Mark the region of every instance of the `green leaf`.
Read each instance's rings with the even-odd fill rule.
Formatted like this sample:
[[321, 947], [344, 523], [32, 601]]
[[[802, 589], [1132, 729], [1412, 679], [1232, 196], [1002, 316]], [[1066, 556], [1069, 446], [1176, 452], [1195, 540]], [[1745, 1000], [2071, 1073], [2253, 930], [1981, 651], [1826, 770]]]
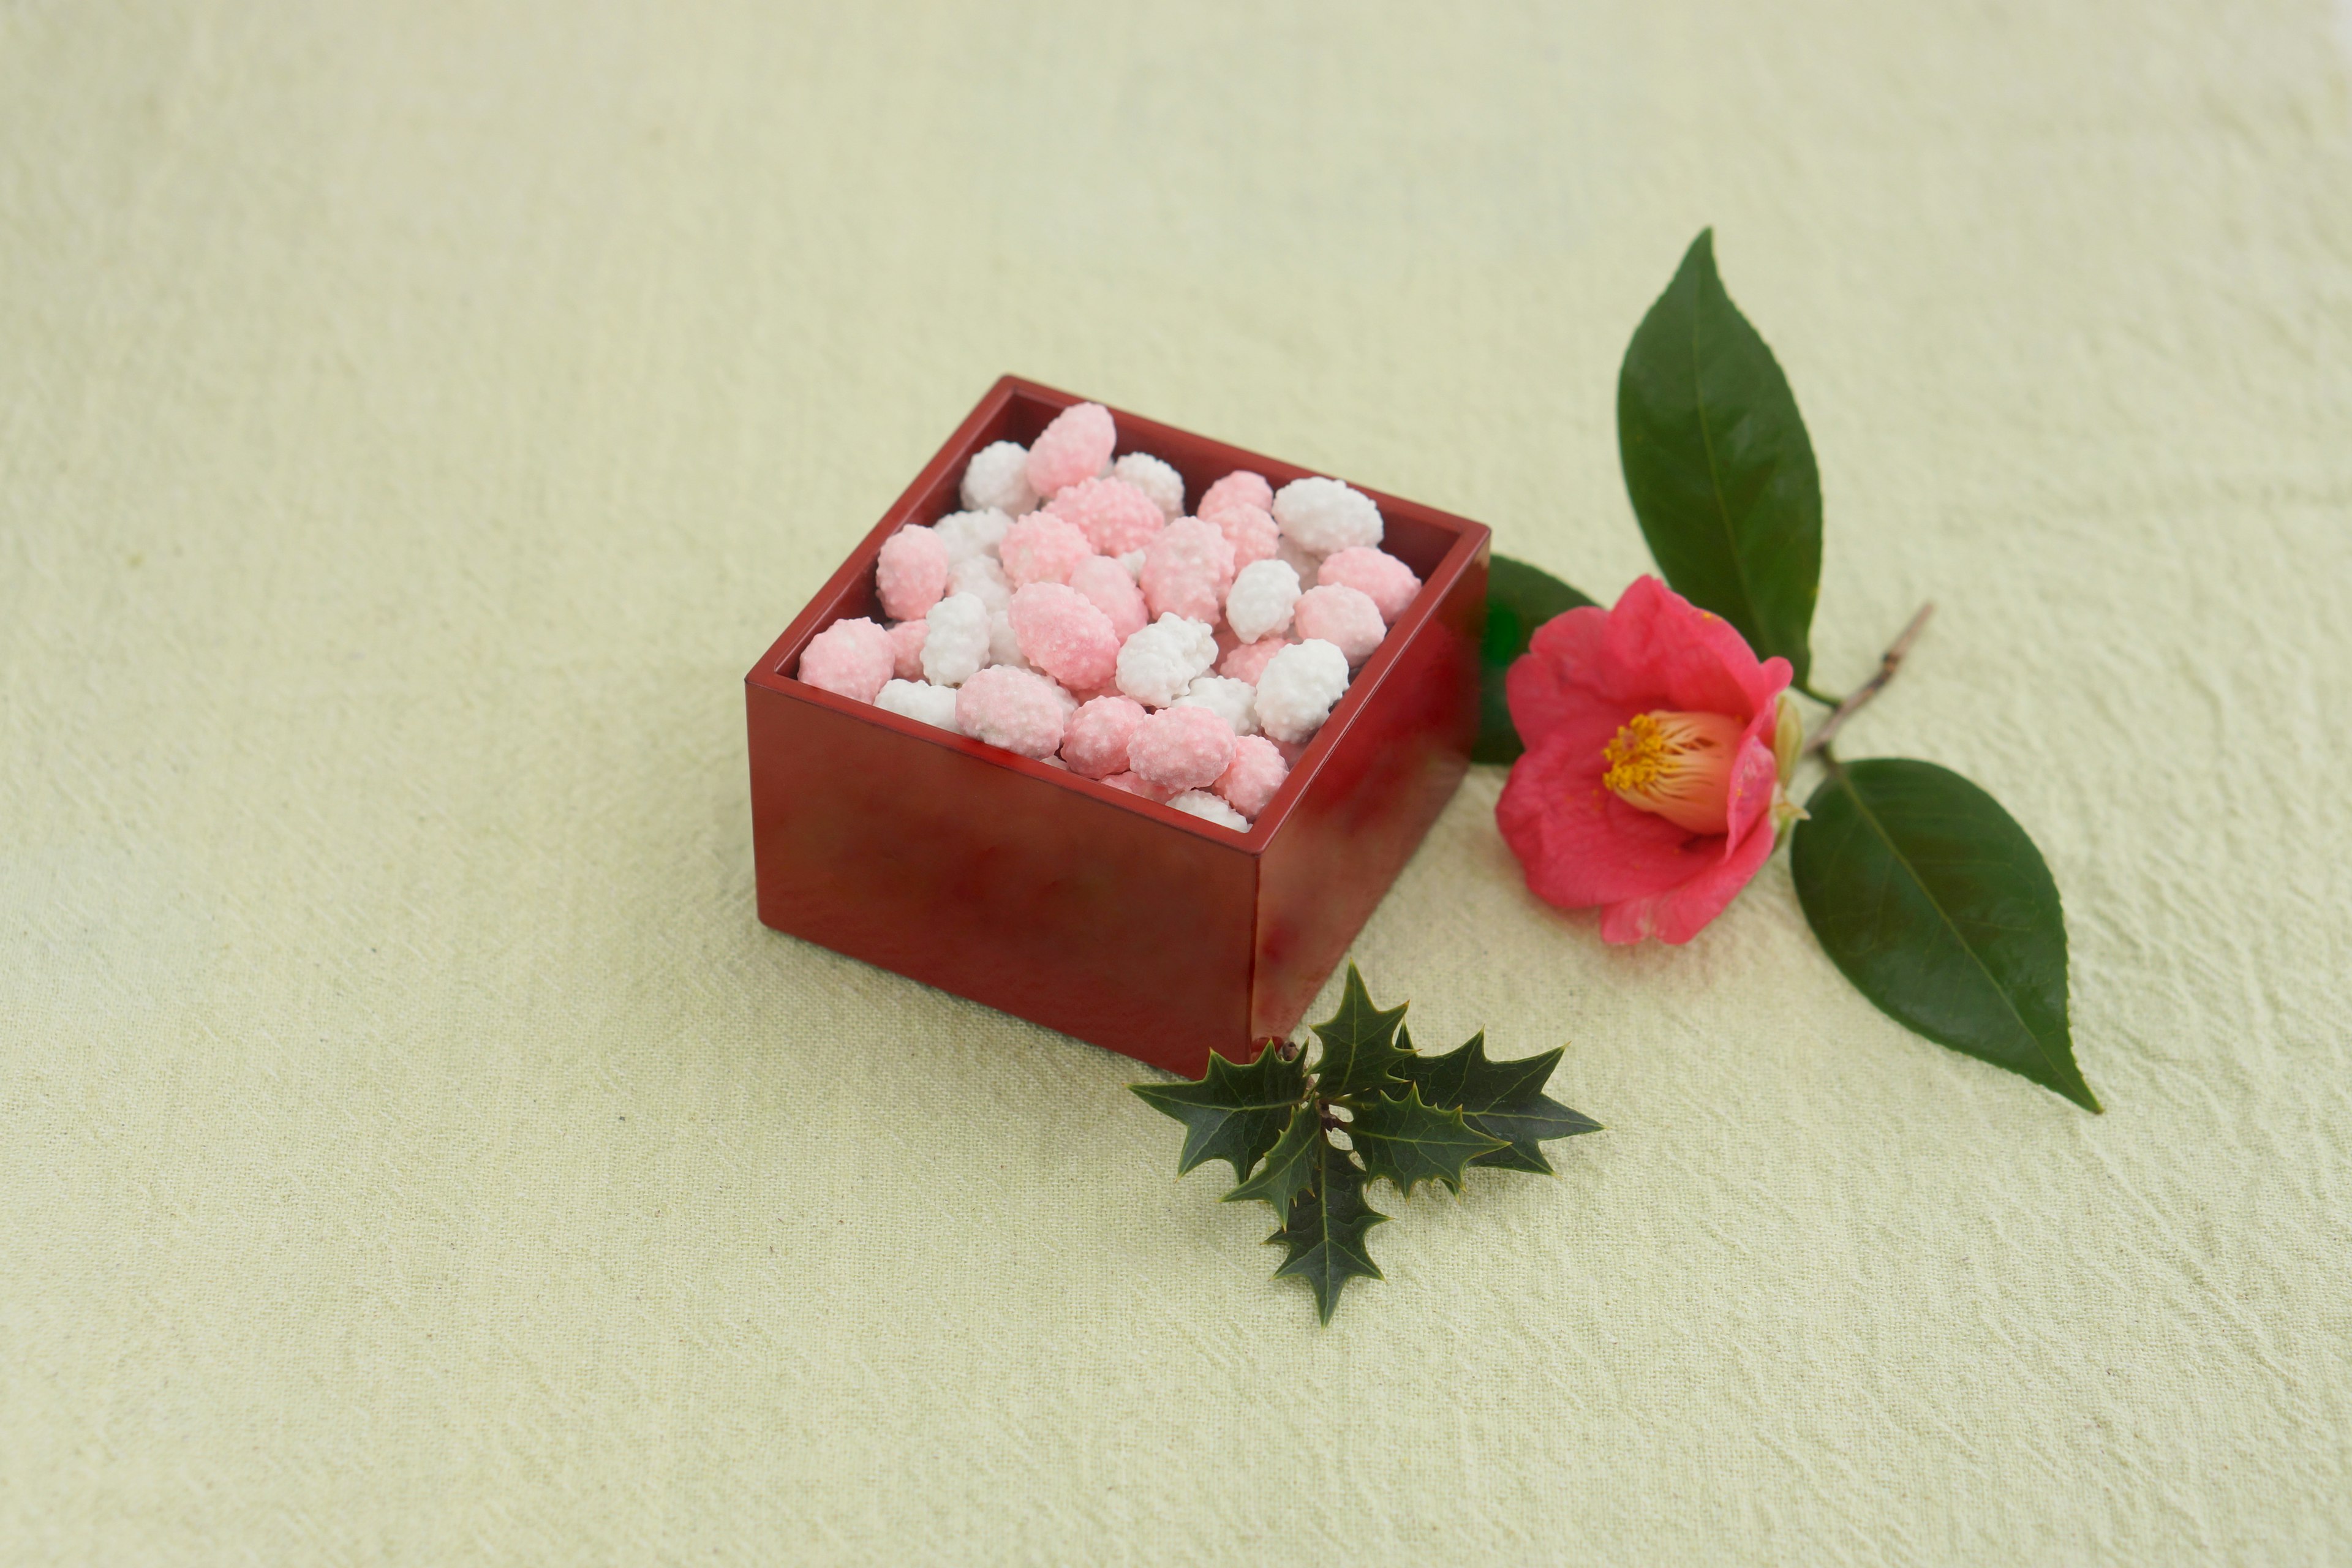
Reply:
[[1495, 1062], [1485, 1055], [1483, 1031], [1454, 1050], [1441, 1057], [1417, 1057], [1399, 1070], [1417, 1085], [1428, 1104], [1461, 1109], [1468, 1127], [1502, 1141], [1507, 1146], [1478, 1156], [1472, 1163], [1540, 1173], [1553, 1173], [1538, 1145], [1543, 1142], [1601, 1130], [1599, 1123], [1541, 1093], [1561, 1058], [1562, 1048], [1516, 1060]]
[[1665, 581], [1692, 603], [1720, 615], [1740, 632], [1759, 658], [1785, 657], [1801, 686], [1809, 677], [1809, 630], [1817, 594], [1822, 546], [1822, 498], [1814, 457], [1792, 393], [1769, 346], [1730, 300], [1717, 272], [1710, 228], [1692, 244], [1675, 278], [1637, 329], [1620, 371], [1618, 417], [1622, 463], [1632, 503]]
[[1395, 1045], [1396, 1033], [1407, 1009], [1405, 1005], [1383, 1012], [1373, 1007], [1355, 964], [1350, 963], [1338, 1012], [1327, 1022], [1311, 1026], [1324, 1047], [1317, 1067], [1317, 1094], [1329, 1100], [1369, 1091], [1377, 1092], [1399, 1083], [1394, 1069], [1409, 1054]]
[[1260, 1156], [1276, 1144], [1305, 1091], [1303, 1058], [1296, 1055], [1287, 1062], [1270, 1046], [1249, 1066], [1238, 1066], [1213, 1053], [1202, 1079], [1193, 1083], [1129, 1085], [1131, 1090], [1157, 1110], [1184, 1123], [1188, 1130], [1179, 1165], [1180, 1175], [1213, 1158], [1232, 1163], [1237, 1180], [1245, 1179]]
[[1571, 609], [1594, 605], [1595, 600], [1536, 567], [1496, 554], [1489, 562], [1485, 626], [1481, 650], [1481, 711], [1479, 734], [1471, 752], [1473, 762], [1508, 763], [1525, 751], [1508, 711], [1505, 680], [1510, 665], [1527, 652], [1532, 635], [1545, 623]]
[[1459, 1194], [1464, 1168], [1473, 1158], [1508, 1148], [1508, 1142], [1469, 1128], [1459, 1109], [1435, 1109], [1423, 1102], [1417, 1084], [1408, 1084], [1402, 1099], [1378, 1097], [1363, 1099], [1353, 1104], [1354, 1120], [1346, 1125], [1350, 1142], [1362, 1159], [1368, 1177], [1387, 1179], [1408, 1199], [1415, 1184], [1433, 1180]]
[[1796, 826], [1791, 853], [1794, 882], [1806, 917], [1832, 960], [1863, 994], [1890, 1016], [1928, 1038], [2018, 1073], [2095, 1112], [2102, 1109], [2074, 1062], [2069, 1028], [2066, 939], [2058, 888], [2030, 837], [1990, 795], [1960, 775], [1933, 764], [1900, 758], [1838, 764], [1808, 803], [1810, 819]]
[[1297, 1194], [1311, 1182], [1316, 1166], [1316, 1145], [1323, 1142], [1320, 1105], [1309, 1100], [1296, 1108], [1283, 1133], [1256, 1173], [1223, 1196], [1225, 1202], [1262, 1199], [1273, 1205], [1278, 1217], [1286, 1214]]
[[1326, 1139], [1315, 1139], [1313, 1182], [1293, 1199], [1285, 1225], [1267, 1238], [1269, 1244], [1283, 1243], [1289, 1254], [1275, 1277], [1299, 1276], [1307, 1279], [1314, 1292], [1321, 1322], [1328, 1324], [1347, 1280], [1356, 1277], [1382, 1278], [1366, 1248], [1367, 1232], [1388, 1217], [1371, 1209], [1364, 1198], [1364, 1175]]

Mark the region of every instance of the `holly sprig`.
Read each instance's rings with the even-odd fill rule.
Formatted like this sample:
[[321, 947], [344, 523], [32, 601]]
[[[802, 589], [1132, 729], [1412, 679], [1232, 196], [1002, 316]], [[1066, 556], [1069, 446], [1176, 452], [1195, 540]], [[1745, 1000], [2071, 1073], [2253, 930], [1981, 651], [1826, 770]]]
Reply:
[[1427, 1182], [1461, 1193], [1466, 1168], [1478, 1165], [1532, 1173], [1554, 1173], [1540, 1143], [1600, 1130], [1599, 1123], [1541, 1093], [1563, 1054], [1560, 1047], [1524, 1059], [1495, 1061], [1486, 1056], [1483, 1032], [1442, 1057], [1419, 1054], [1403, 1022], [1409, 1004], [1384, 1010], [1375, 1007], [1351, 963], [1337, 1014], [1310, 1029], [1321, 1047], [1312, 1062], [1297, 1042], [1272, 1042], [1247, 1066], [1213, 1055], [1199, 1081], [1129, 1086], [1139, 1098], [1187, 1128], [1178, 1174], [1216, 1159], [1232, 1163], [1237, 1184], [1222, 1201], [1264, 1200], [1282, 1222], [1267, 1241], [1287, 1250], [1275, 1276], [1305, 1278], [1327, 1325], [1349, 1279], [1382, 1277], [1365, 1243], [1370, 1230], [1390, 1217], [1370, 1206], [1365, 1187], [1384, 1178], [1404, 1197]]

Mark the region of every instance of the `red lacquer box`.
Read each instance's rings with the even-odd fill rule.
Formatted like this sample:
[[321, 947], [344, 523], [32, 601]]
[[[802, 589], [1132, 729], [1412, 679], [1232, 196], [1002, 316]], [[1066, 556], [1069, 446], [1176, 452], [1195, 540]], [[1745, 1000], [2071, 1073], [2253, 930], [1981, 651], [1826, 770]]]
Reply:
[[[1189, 1077], [1199, 1077], [1212, 1050], [1246, 1061], [1261, 1040], [1292, 1029], [1464, 776], [1475, 730], [1489, 530], [1482, 525], [1367, 489], [1385, 519], [1384, 547], [1422, 575], [1425, 586], [1363, 668], [1264, 813], [1244, 834], [793, 679], [808, 639], [841, 616], [883, 618], [873, 585], [878, 548], [898, 528], [956, 511], [961, 471], [973, 453], [1000, 439], [1029, 444], [1076, 397], [1009, 376], [998, 382], [745, 679], [759, 917], [773, 928]], [[1190, 499], [1234, 468], [1255, 469], [1277, 487], [1313, 471], [1114, 410], [1120, 452], [1149, 451], [1181, 472]]]

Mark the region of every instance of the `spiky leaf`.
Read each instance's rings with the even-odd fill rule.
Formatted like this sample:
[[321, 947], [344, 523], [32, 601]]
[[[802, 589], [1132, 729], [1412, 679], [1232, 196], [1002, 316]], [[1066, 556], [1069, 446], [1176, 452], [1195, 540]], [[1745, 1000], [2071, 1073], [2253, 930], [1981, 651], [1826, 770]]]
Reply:
[[1354, 1119], [1346, 1129], [1355, 1151], [1362, 1157], [1367, 1176], [1387, 1179], [1407, 1198], [1417, 1183], [1433, 1180], [1459, 1194], [1464, 1168], [1474, 1158], [1507, 1148], [1507, 1142], [1466, 1126], [1461, 1110], [1433, 1108], [1423, 1101], [1417, 1084], [1408, 1084], [1402, 1098], [1370, 1097], [1354, 1102]]
[[1428, 1104], [1460, 1109], [1468, 1126], [1504, 1142], [1507, 1146], [1477, 1156], [1472, 1163], [1535, 1173], [1551, 1173], [1552, 1168], [1539, 1148], [1539, 1142], [1601, 1130], [1599, 1123], [1541, 1093], [1563, 1055], [1560, 1048], [1518, 1059], [1496, 1062], [1485, 1056], [1483, 1031], [1454, 1050], [1439, 1057], [1415, 1056], [1399, 1070], [1417, 1085]]
[[1324, 1047], [1318, 1067], [1317, 1094], [1329, 1100], [1364, 1093], [1376, 1093], [1393, 1089], [1400, 1082], [1395, 1070], [1409, 1054], [1397, 1047], [1396, 1037], [1407, 1006], [1383, 1011], [1373, 1007], [1356, 966], [1350, 963], [1339, 1009], [1332, 1018], [1311, 1027]]
[[1273, 1205], [1277, 1216], [1286, 1216], [1296, 1195], [1313, 1180], [1318, 1144], [1324, 1143], [1320, 1108], [1311, 1101], [1297, 1106], [1284, 1131], [1255, 1174], [1224, 1195], [1224, 1202], [1262, 1199]]
[[1258, 1159], [1276, 1144], [1305, 1091], [1305, 1068], [1300, 1057], [1286, 1061], [1270, 1047], [1250, 1066], [1239, 1066], [1213, 1053], [1204, 1078], [1195, 1083], [1129, 1085], [1146, 1103], [1185, 1124], [1188, 1132], [1180, 1159], [1180, 1175], [1210, 1160], [1222, 1158], [1234, 1165], [1237, 1180], [1246, 1179]]
[[1327, 1138], [1315, 1139], [1314, 1180], [1294, 1198], [1285, 1225], [1267, 1239], [1286, 1247], [1287, 1258], [1276, 1275], [1305, 1277], [1315, 1294], [1320, 1321], [1328, 1325], [1346, 1281], [1354, 1277], [1381, 1278], [1381, 1269], [1370, 1260], [1365, 1241], [1370, 1229], [1388, 1217], [1370, 1208], [1364, 1196], [1364, 1175]]

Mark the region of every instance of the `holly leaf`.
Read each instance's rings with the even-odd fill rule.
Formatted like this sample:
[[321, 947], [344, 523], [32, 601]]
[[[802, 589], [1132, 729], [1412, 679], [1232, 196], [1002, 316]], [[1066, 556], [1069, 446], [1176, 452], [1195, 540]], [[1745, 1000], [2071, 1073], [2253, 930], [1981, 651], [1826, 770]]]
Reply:
[[1475, 1157], [1506, 1149], [1508, 1142], [1466, 1126], [1461, 1110], [1432, 1108], [1423, 1100], [1417, 1084], [1408, 1084], [1403, 1098], [1376, 1097], [1359, 1101], [1347, 1129], [1351, 1144], [1362, 1159], [1368, 1177], [1387, 1179], [1408, 1199], [1415, 1184], [1434, 1181], [1459, 1194], [1464, 1168]]
[[1481, 708], [1479, 733], [1470, 754], [1474, 763], [1510, 763], [1526, 749], [1512, 721], [1507, 703], [1507, 679], [1509, 667], [1528, 651], [1532, 636], [1543, 624], [1571, 609], [1594, 605], [1595, 601], [1570, 585], [1528, 563], [1496, 554], [1489, 561], [1485, 626], [1481, 647]]
[[1351, 1277], [1383, 1278], [1365, 1247], [1368, 1231], [1389, 1217], [1370, 1208], [1364, 1196], [1364, 1175], [1327, 1137], [1314, 1140], [1313, 1180], [1293, 1198], [1285, 1225], [1267, 1239], [1286, 1246], [1288, 1255], [1275, 1277], [1303, 1276], [1314, 1292], [1321, 1322], [1328, 1325], [1344, 1286]]
[[1328, 1100], [1383, 1091], [1398, 1084], [1394, 1069], [1410, 1055], [1394, 1042], [1407, 1005], [1382, 1012], [1372, 1005], [1356, 966], [1351, 962], [1338, 1011], [1330, 1020], [1311, 1026], [1324, 1047], [1318, 1066], [1317, 1095]]
[[1459, 1109], [1468, 1127], [1502, 1141], [1506, 1146], [1476, 1156], [1471, 1163], [1537, 1173], [1554, 1173], [1538, 1143], [1601, 1130], [1599, 1123], [1541, 1093], [1564, 1053], [1560, 1047], [1533, 1057], [1497, 1062], [1486, 1057], [1483, 1031], [1450, 1053], [1437, 1057], [1416, 1056], [1399, 1070], [1417, 1086], [1428, 1104]]
[[1255, 1174], [1224, 1195], [1223, 1202], [1263, 1199], [1274, 1206], [1277, 1217], [1286, 1215], [1297, 1194], [1313, 1181], [1317, 1145], [1324, 1142], [1320, 1107], [1312, 1100], [1297, 1107], [1282, 1134]]
[[1202, 1079], [1193, 1083], [1129, 1085], [1132, 1091], [1153, 1108], [1185, 1124], [1188, 1131], [1178, 1166], [1180, 1176], [1209, 1160], [1223, 1159], [1233, 1164], [1237, 1180], [1245, 1180], [1258, 1159], [1277, 1142], [1305, 1092], [1305, 1068], [1300, 1056], [1286, 1061], [1271, 1045], [1249, 1066], [1240, 1066], [1213, 1053]]

